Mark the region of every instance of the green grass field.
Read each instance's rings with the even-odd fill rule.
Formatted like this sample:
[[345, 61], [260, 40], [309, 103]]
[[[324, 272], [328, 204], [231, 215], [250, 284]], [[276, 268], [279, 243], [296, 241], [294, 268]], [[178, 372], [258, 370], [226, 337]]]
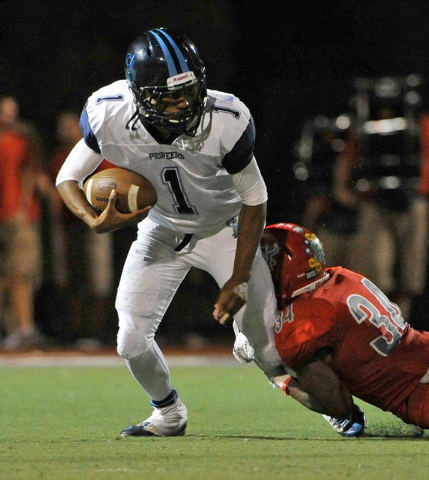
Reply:
[[369, 416], [369, 437], [358, 439], [344, 439], [334, 432], [321, 416], [308, 411], [289, 398], [285, 399], [279, 390], [273, 390], [256, 367], [176, 367], [171, 369], [173, 382], [189, 410], [188, 432], [184, 438], [123, 438], [118, 435], [122, 428], [145, 419], [152, 411], [147, 398], [124, 367], [94, 368], [59, 367], [39, 368], [19, 368], [0, 368], [1, 427], [0, 446], [0, 479], [53, 479], [57, 480], [118, 479], [186, 480], [273, 479], [308, 480], [325, 479], [408, 480], [429, 478], [429, 436], [415, 438], [391, 415], [359, 402]]

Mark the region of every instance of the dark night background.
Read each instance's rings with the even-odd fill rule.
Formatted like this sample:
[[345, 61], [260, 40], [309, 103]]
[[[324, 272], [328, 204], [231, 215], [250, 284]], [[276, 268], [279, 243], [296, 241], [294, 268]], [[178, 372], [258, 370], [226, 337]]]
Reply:
[[23, 117], [34, 122], [42, 134], [49, 152], [55, 140], [54, 128], [56, 115], [63, 110], [72, 108], [80, 111], [92, 91], [123, 76], [123, 59], [127, 47], [136, 36], [148, 28], [163, 26], [182, 31], [195, 42], [207, 67], [209, 87], [234, 93], [242, 99], [252, 111], [257, 127], [257, 158], [269, 187], [270, 203], [269, 220], [299, 220], [301, 212], [300, 186], [293, 183], [290, 167], [293, 157], [293, 148], [305, 119], [318, 114], [334, 115], [348, 110], [352, 81], [355, 76], [378, 76], [417, 73], [429, 78], [429, 3], [425, 0], [401, 0], [329, 2], [298, 1], [294, 2], [225, 0], [171, 2], [163, 0], [134, 2], [87, 0], [64, 1], [4, 0], [0, 5], [0, 94], [12, 94], [19, 100]]
[[63, 1], [3, 0], [0, 4], [0, 95], [14, 95], [20, 103], [22, 116], [37, 125], [49, 153], [55, 143], [55, 122], [57, 114], [66, 109], [81, 110], [88, 96], [96, 89], [123, 77], [123, 61], [128, 46], [137, 35], [150, 28], [163, 26], [183, 32], [195, 42], [206, 65], [209, 88], [232, 92], [245, 102], [253, 114], [257, 129], [256, 157], [268, 185], [269, 203], [268, 223], [283, 221], [300, 222], [304, 197], [303, 186], [294, 181], [291, 166], [294, 160], [294, 147], [305, 120], [318, 114], [335, 115], [349, 111], [353, 77], [360, 76], [374, 77], [417, 73], [429, 79], [429, 2], [425, 0], [371, 0], [323, 1], [303, 0], [294, 2], [229, 0], [186, 1], [154, 0], [132, 2], [88, 0]]

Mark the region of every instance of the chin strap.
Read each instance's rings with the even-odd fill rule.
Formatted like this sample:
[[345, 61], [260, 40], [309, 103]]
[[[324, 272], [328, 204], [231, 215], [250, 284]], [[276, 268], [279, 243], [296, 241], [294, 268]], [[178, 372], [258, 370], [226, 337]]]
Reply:
[[328, 281], [330, 277], [331, 276], [329, 272], [325, 272], [324, 275], [313, 282], [293, 292], [291, 298], [293, 298], [307, 292], [312, 291], [318, 288]]

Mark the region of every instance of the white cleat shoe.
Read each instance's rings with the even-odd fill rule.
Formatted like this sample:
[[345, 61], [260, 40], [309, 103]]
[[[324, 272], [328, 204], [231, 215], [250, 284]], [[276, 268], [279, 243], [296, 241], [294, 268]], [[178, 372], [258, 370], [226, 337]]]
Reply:
[[144, 421], [137, 425], [132, 425], [122, 431], [120, 435], [123, 436], [132, 436], [136, 437], [149, 436], [157, 436], [161, 437], [168, 436], [184, 436], [186, 432], [187, 422], [187, 408], [178, 397], [173, 404], [165, 407], [159, 408], [154, 407], [154, 410], [151, 416]]

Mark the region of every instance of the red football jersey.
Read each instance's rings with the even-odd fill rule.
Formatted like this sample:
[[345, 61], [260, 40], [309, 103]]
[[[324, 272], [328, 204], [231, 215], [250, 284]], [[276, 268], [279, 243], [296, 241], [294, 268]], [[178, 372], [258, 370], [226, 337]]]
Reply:
[[276, 346], [283, 360], [295, 370], [299, 370], [321, 349], [332, 349], [333, 360], [330, 366], [344, 382], [353, 395], [384, 410], [393, 411], [412, 393], [429, 369], [429, 333], [415, 331], [404, 321], [396, 304], [392, 303], [375, 285], [363, 276], [341, 267], [328, 268], [331, 277], [325, 284], [313, 292], [302, 295], [285, 307], [279, 320], [276, 325]]
[[[13, 218], [18, 214], [19, 210], [25, 207], [28, 220], [33, 221], [38, 219], [40, 214], [39, 204], [32, 192], [23, 192], [22, 176], [24, 171], [36, 171], [35, 157], [30, 153], [30, 144], [28, 140], [14, 130], [3, 130], [0, 135], [0, 177], [1, 181], [0, 190], [0, 221], [4, 221]], [[29, 196], [28, 200], [23, 202], [26, 196]]]

